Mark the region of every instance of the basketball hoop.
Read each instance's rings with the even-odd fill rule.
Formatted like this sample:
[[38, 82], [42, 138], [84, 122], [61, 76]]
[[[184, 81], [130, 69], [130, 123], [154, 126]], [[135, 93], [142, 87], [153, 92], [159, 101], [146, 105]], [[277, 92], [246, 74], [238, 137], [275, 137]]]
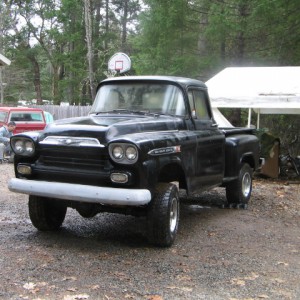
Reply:
[[123, 61], [115, 61], [115, 69], [116, 71], [120, 71], [123, 70]]
[[130, 70], [131, 68], [131, 61], [129, 57], [129, 56], [124, 53], [115, 53], [110, 59], [108, 63], [108, 71], [114, 71], [120, 73], [124, 73]]

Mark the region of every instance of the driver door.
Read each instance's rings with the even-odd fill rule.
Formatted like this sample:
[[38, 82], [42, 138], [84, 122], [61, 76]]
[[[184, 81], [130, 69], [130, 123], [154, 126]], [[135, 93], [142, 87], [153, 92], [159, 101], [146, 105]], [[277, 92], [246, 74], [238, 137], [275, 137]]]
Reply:
[[197, 140], [197, 148], [196, 153], [197, 153], [195, 169], [195, 180], [193, 183], [193, 189], [197, 190], [201, 190], [207, 187], [215, 186], [221, 184], [224, 172], [224, 160], [225, 138], [223, 134], [219, 130], [214, 120], [210, 106], [208, 96], [206, 91], [198, 88], [190, 88], [188, 92], [189, 101], [194, 128]]

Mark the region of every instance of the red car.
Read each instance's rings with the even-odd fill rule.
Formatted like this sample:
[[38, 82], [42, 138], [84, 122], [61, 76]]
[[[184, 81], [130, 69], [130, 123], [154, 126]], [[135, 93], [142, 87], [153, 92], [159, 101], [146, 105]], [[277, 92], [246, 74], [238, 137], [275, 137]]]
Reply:
[[45, 116], [43, 110], [38, 108], [16, 107], [0, 107], [0, 127], [9, 123], [7, 122], [14, 121], [16, 124], [16, 128], [14, 134], [23, 132], [28, 131], [39, 131], [44, 129], [46, 125], [46, 121]]

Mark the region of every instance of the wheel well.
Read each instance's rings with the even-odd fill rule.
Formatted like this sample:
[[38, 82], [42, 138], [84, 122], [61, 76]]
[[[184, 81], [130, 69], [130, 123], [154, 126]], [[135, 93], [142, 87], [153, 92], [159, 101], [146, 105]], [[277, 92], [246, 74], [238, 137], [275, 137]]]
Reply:
[[252, 169], [255, 169], [255, 164], [254, 157], [251, 155], [246, 155], [248, 156], [244, 156], [241, 161], [241, 163], [245, 163], [249, 164]]
[[183, 169], [177, 164], [173, 163], [165, 166], [160, 170], [160, 173], [158, 177], [158, 181], [161, 182], [169, 182], [178, 181], [179, 183], [179, 187], [183, 189], [186, 189], [187, 185], [186, 184], [185, 175]]

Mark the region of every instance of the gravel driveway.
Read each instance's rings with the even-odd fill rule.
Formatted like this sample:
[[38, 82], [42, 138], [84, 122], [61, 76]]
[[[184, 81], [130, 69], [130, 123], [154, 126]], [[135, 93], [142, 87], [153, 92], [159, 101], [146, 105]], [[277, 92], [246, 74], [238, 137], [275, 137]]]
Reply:
[[179, 234], [172, 248], [155, 248], [147, 243], [143, 218], [103, 213], [91, 219], [84, 219], [78, 215], [76, 211], [69, 210], [61, 231], [53, 233], [38, 232], [30, 223], [27, 208], [27, 196], [8, 192], [7, 182], [13, 175], [13, 165], [3, 163], [0, 167], [1, 192], [0, 207], [0, 299], [129, 299], [159, 300], [174, 299], [226, 299], [230, 300], [271, 299], [300, 299], [300, 184], [287, 182], [255, 179], [253, 194], [248, 210], [221, 209], [216, 206], [226, 199], [223, 189], [216, 189], [209, 193], [205, 193], [196, 199], [182, 199]]

